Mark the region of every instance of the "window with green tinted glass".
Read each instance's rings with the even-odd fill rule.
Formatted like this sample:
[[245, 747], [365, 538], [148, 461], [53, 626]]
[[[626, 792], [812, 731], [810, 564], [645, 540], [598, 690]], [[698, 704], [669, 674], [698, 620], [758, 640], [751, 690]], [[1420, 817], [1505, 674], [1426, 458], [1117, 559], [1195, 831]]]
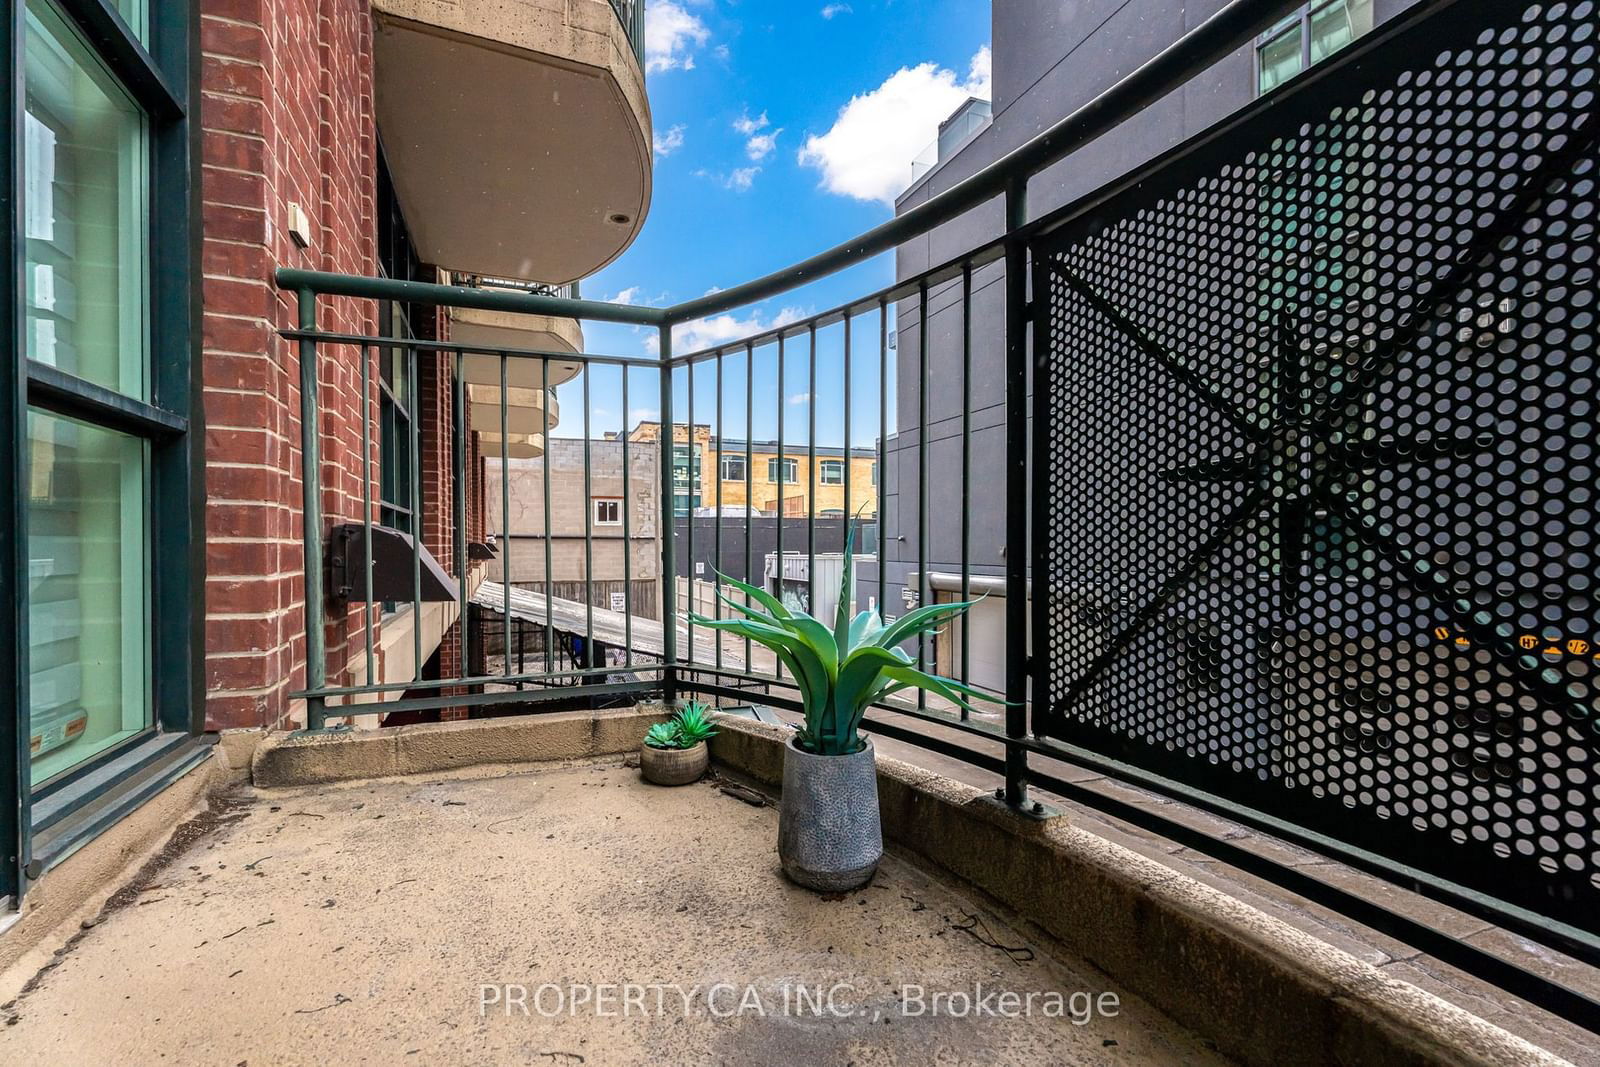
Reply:
[[62, 16], [46, 3], [29, 3], [26, 16], [25, 63], [26, 104], [23, 127], [26, 342], [28, 357], [93, 383], [143, 400], [148, 394], [148, 136], [146, 119]]
[[17, 581], [0, 581], [0, 607], [18, 654], [5, 680], [15, 714], [0, 715], [0, 734], [27, 747], [16, 777], [0, 780], [0, 837], [21, 845], [0, 852], [0, 897], [17, 898], [35, 878], [105, 824], [95, 806], [171, 756], [201, 727], [203, 572], [196, 562], [204, 520], [191, 422], [200, 391], [194, 330], [199, 296], [192, 194], [198, 177], [187, 118], [198, 108], [191, 76], [197, 12], [190, 0], [23, 0], [1, 32], [11, 64], [1, 110], [16, 163], [12, 212], [0, 213], [1, 267], [16, 301], [10, 343], [13, 358], [0, 373], [0, 452], [9, 458], [3, 484], [15, 505], [0, 512], [0, 540], [16, 544]]
[[41, 782], [151, 725], [148, 665], [147, 447], [141, 439], [42, 412], [31, 412], [28, 419], [29, 479], [26, 487], [29, 555], [30, 746], [34, 782]]
[[1268, 30], [1257, 42], [1257, 91], [1265, 93], [1353, 41], [1356, 37], [1370, 30], [1373, 22], [1372, 0], [1324, 0], [1306, 5]]

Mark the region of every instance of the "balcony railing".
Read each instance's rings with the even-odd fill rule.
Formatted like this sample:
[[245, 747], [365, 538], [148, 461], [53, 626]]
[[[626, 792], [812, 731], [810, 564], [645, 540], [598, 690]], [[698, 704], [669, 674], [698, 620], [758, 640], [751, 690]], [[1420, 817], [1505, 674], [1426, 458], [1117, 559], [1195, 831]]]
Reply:
[[630, 41], [635, 55], [642, 68], [644, 62], [645, 7], [647, 0], [609, 0]]
[[[845, 549], [842, 524], [818, 529], [819, 453], [871, 449], [878, 476], [865, 494], [846, 462], [841, 499], [876, 516], [882, 532], [851, 596], [884, 609], [993, 592], [1000, 693], [969, 718], [926, 701], [882, 704], [869, 729], [1004, 773], [1003, 801], [1028, 812], [1030, 784], [1102, 809], [1116, 803], [1040, 770], [1029, 754], [1054, 755], [1203, 808], [1389, 879], [1591, 963], [1600, 961], [1600, 811], [1594, 801], [1600, 620], [1593, 594], [1594, 270], [1596, 175], [1592, 45], [1542, 52], [1540, 42], [1583, 38], [1582, 6], [1426, 0], [1217, 127], [1094, 195], [1034, 218], [1027, 211], [1028, 180], [1246, 44], [1290, 4], [1236, 0], [1112, 88], [996, 163], [852, 241], [771, 275], [665, 309], [284, 270], [278, 284], [299, 293], [304, 449], [309, 722], [398, 711], [695, 694], [796, 707], [796, 686], [779, 666], [685, 621], [684, 607], [716, 613], [717, 576], [676, 573], [681, 453], [737, 440], [743, 483], [702, 465], [716, 511], [710, 571], [774, 575], [781, 592], [818, 604], [820, 562]], [[521, 588], [507, 537], [497, 586], [473, 591], [468, 567], [455, 566], [458, 602], [482, 609], [460, 632], [468, 669], [498, 641], [498, 668], [353, 685], [326, 643], [373, 647], [374, 612], [324, 601], [318, 360], [360, 358], [375, 339], [318, 330], [318, 299], [388, 299], [601, 320], [655, 329], [659, 355], [642, 359], [418, 343], [412, 353], [453, 371], [468, 354], [497, 358], [502, 371], [561, 358], [583, 364], [562, 425], [581, 439], [583, 577], [576, 598], [552, 590], [551, 463], [533, 483], [545, 522], [530, 535], [543, 552], [542, 589]], [[705, 351], [675, 352], [675, 327], [775, 296], [904, 243], [1001, 196], [1005, 231], [951, 260], [817, 314]], [[1386, 907], [1196, 832], [1144, 804], [1113, 813], [1262, 874], [1576, 1021], [1600, 1022], [1596, 1001]], [[595, 602], [592, 489], [597, 393], [658, 427], [651, 437], [621, 432], [623, 541], [640, 536], [629, 465], [653, 456], [659, 613], [626, 580], [615, 604]], [[774, 481], [775, 544], [758, 566], [753, 514], [758, 446], [806, 468], [809, 482]], [[454, 375], [453, 561], [467, 560], [467, 452], [459, 373]], [[971, 680], [980, 668], [968, 629], [913, 649], [922, 663]], [[975, 328], [974, 299], [993, 282], [1004, 292], [1000, 327]], [[513, 660], [527, 626], [544, 634], [534, 667]], [[950, 738], [999, 740], [1003, 761]], [[490, 510], [513, 516], [510, 476]], [[372, 523], [368, 499], [345, 520]]]

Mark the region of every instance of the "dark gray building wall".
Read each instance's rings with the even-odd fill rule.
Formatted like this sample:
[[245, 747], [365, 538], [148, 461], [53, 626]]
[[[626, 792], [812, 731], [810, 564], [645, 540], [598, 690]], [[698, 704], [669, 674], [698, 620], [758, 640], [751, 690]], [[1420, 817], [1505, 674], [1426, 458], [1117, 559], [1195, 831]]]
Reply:
[[[933, 169], [897, 200], [897, 212], [907, 211], [971, 175], [1061, 120], [1214, 14], [1226, 0], [995, 0], [992, 6], [993, 121], [954, 155]], [[971, 296], [970, 475], [965, 486], [961, 477], [962, 381], [960, 284], [950, 283], [928, 292], [928, 570], [960, 571], [960, 516], [965, 509], [970, 525], [969, 562], [974, 573], [1003, 573], [1005, 467], [1003, 345], [1004, 266], [997, 261], [974, 271]], [[1029, 217], [1038, 217], [1072, 202], [1215, 124], [1255, 98], [1254, 47], [1246, 46], [1112, 132], [1041, 172], [1028, 184]], [[918, 299], [897, 304], [896, 434], [890, 438], [885, 466], [886, 609], [899, 615], [906, 576], [918, 567], [917, 522], [922, 324]], [[1003, 205], [998, 199], [898, 248], [896, 278], [907, 279], [995, 239], [1003, 230]], [[1416, 0], [1375, 0], [1374, 24], [1392, 18]]]

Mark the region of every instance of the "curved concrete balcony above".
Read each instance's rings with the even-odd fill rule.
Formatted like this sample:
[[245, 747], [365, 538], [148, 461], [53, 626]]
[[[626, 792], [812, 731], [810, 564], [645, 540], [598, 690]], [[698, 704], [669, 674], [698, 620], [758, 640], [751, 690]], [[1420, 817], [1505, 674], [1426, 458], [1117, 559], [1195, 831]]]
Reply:
[[485, 456], [498, 460], [503, 456], [508, 459], [534, 459], [544, 455], [543, 435], [538, 433], [530, 434], [509, 433], [506, 437], [503, 449], [499, 432], [481, 431], [478, 436], [481, 453]]
[[649, 207], [652, 180], [651, 122], [640, 60], [629, 31], [609, 0], [374, 0], [375, 95], [378, 127], [401, 206], [420, 256], [429, 263], [504, 277], [560, 283], [588, 275], [619, 255], [637, 235]]
[[[575, 319], [451, 307], [449, 311], [449, 336], [453, 342], [490, 349], [529, 349], [552, 352], [581, 352], [583, 344], [582, 329]], [[499, 356], [469, 353], [463, 356], [463, 377], [466, 382], [497, 387], [501, 384]], [[544, 388], [542, 360], [530, 358], [510, 358], [507, 368], [507, 383], [511, 388], [538, 389]], [[553, 359], [549, 362], [550, 386], [559, 385], [576, 377], [582, 367], [578, 362]]]
[[466, 385], [468, 425], [473, 430], [498, 433], [503, 426], [511, 434], [541, 434], [545, 427], [545, 411], [548, 406], [548, 426], [553, 429], [559, 424], [559, 404], [553, 393], [540, 389], [507, 388], [506, 417], [502, 425], [500, 406], [501, 389], [497, 386], [470, 384]]

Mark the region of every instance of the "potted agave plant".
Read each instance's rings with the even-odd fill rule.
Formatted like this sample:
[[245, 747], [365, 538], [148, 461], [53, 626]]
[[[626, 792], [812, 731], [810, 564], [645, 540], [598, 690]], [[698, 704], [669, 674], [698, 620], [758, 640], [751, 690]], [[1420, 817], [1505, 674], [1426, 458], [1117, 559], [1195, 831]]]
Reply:
[[923, 606], [886, 625], [872, 609], [849, 617], [853, 574], [853, 530], [845, 548], [842, 586], [832, 629], [803, 611], [793, 611], [765, 591], [722, 575], [721, 580], [744, 593], [754, 604], [742, 604], [723, 594], [722, 599], [746, 617], [718, 620], [692, 614], [694, 624], [740, 634], [772, 650], [794, 678], [802, 696], [804, 723], [790, 739], [785, 753], [779, 823], [779, 854], [784, 871], [795, 883], [820, 891], [843, 891], [867, 884], [883, 854], [873, 745], [858, 730], [867, 707], [901, 690], [923, 688], [967, 708], [966, 696], [994, 697], [955, 681], [920, 670], [901, 644], [963, 614], [975, 601]]
[[716, 734], [716, 728], [711, 724], [707, 707], [701, 702], [693, 702], [675, 712], [668, 721], [655, 724], [647, 731], [641, 750], [640, 767], [646, 780], [659, 785], [671, 786], [687, 784], [698, 780], [705, 772], [709, 763], [707, 740]]

